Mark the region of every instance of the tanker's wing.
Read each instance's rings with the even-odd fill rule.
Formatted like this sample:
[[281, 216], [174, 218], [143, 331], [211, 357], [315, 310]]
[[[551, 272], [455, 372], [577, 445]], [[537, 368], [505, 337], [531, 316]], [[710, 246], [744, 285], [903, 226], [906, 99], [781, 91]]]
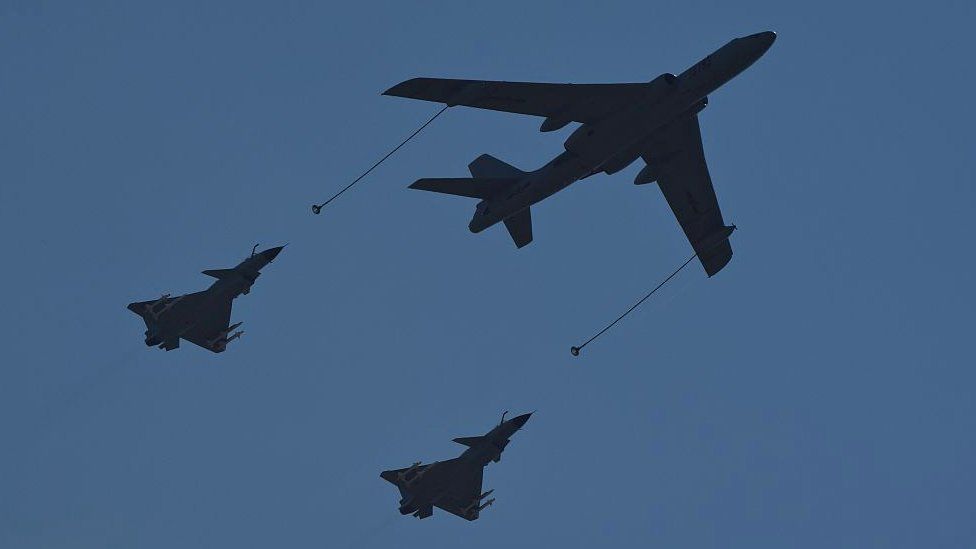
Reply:
[[661, 168], [657, 180], [666, 199], [709, 277], [717, 273], [731, 260], [732, 250], [728, 238], [732, 228], [725, 226], [705, 160], [697, 114], [671, 123], [653, 136], [642, 157], [648, 164], [656, 164]]
[[385, 91], [384, 95], [416, 99], [444, 103], [450, 106], [460, 105], [505, 112], [546, 117], [551, 119], [552, 126], [547, 129], [557, 129], [569, 122], [594, 123], [619, 105], [640, 100], [648, 87], [647, 83], [591, 84], [509, 82], [434, 78], [415, 78], [400, 83]]

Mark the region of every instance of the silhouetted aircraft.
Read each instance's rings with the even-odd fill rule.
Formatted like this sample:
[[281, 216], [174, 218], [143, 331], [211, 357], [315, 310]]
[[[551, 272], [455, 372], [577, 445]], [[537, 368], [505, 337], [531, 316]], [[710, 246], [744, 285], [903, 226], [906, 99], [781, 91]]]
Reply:
[[544, 117], [541, 132], [557, 130], [572, 122], [581, 123], [564, 144], [565, 152], [538, 170], [525, 172], [485, 154], [468, 164], [472, 178], [420, 179], [409, 187], [480, 199], [468, 229], [476, 233], [503, 221], [519, 249], [533, 240], [530, 207], [576, 181], [600, 172], [613, 174], [631, 165], [639, 156], [647, 163], [633, 182], [638, 185], [657, 182], [709, 276], [714, 275], [731, 260], [732, 252], [728, 239], [733, 229], [725, 225], [705, 162], [697, 114], [708, 105], [708, 95], [750, 66], [770, 48], [777, 35], [770, 31], [734, 39], [678, 76], [666, 73], [647, 83], [599, 84], [562, 84], [420, 78], [404, 81], [383, 93], [388, 95]]
[[145, 341], [147, 346], [157, 345], [161, 349], [170, 350], [178, 348], [181, 338], [216, 353], [224, 352], [228, 343], [240, 337], [244, 331], [233, 331], [243, 323], [230, 324], [232, 301], [241, 294], [248, 294], [252, 285], [260, 275], [260, 270], [269, 263], [279, 254], [283, 247], [271, 248], [255, 254], [256, 245], [250, 256], [233, 268], [202, 271], [217, 279], [207, 290], [175, 297], [166, 294], [156, 300], [131, 303], [127, 308], [142, 317], [146, 324]]
[[411, 467], [383, 472], [379, 476], [398, 487], [401, 495], [399, 511], [404, 515], [410, 514], [421, 519], [431, 516], [435, 506], [470, 521], [476, 520], [483, 509], [493, 504], [494, 498], [481, 503], [493, 490], [482, 493], [483, 469], [490, 462], [499, 462], [503, 451], [510, 441], [510, 437], [528, 421], [532, 413], [527, 413], [506, 421], [503, 414], [502, 421], [494, 428], [483, 436], [455, 438], [454, 441], [469, 447], [459, 457], [426, 465], [416, 462]]

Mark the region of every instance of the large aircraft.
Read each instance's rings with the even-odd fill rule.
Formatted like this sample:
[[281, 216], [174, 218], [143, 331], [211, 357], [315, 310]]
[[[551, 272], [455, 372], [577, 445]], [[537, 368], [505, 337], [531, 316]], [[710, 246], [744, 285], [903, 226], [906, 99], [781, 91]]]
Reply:
[[472, 178], [419, 179], [410, 188], [480, 199], [468, 229], [476, 233], [503, 221], [519, 249], [533, 240], [530, 207], [576, 181], [600, 172], [612, 174], [624, 169], [641, 157], [646, 164], [633, 182], [638, 185], [657, 182], [709, 277], [715, 274], [731, 260], [732, 252], [728, 239], [735, 226], [725, 226], [705, 161], [697, 114], [706, 107], [709, 95], [751, 65], [771, 47], [777, 35], [769, 31], [734, 39], [677, 76], [666, 72], [648, 83], [600, 84], [561, 84], [422, 78], [409, 79], [385, 91], [386, 95], [544, 117], [540, 131], [555, 131], [574, 121], [583, 124], [564, 142], [565, 152], [535, 171], [525, 172], [485, 154], [468, 165]]
[[248, 294], [252, 285], [260, 275], [260, 270], [276, 258], [284, 246], [276, 247], [255, 254], [256, 245], [250, 256], [233, 268], [206, 270], [202, 273], [217, 279], [207, 290], [179, 296], [174, 298], [167, 294], [155, 300], [131, 303], [126, 307], [144, 319], [146, 325], [145, 340], [146, 346], [156, 346], [167, 351], [178, 348], [181, 338], [215, 353], [223, 352], [229, 343], [242, 335], [244, 331], [235, 331], [242, 323], [230, 324], [232, 301], [241, 294]]
[[418, 462], [407, 468], [385, 471], [379, 476], [398, 487], [401, 495], [399, 511], [404, 515], [410, 514], [421, 519], [430, 517], [436, 507], [470, 521], [478, 519], [481, 511], [495, 502], [494, 498], [481, 503], [493, 490], [482, 493], [483, 469], [491, 462], [499, 462], [503, 451], [510, 441], [511, 436], [527, 422], [532, 413], [528, 413], [507, 420], [502, 416], [501, 422], [486, 434], [481, 436], [456, 438], [452, 441], [469, 447], [457, 458], [424, 465]]

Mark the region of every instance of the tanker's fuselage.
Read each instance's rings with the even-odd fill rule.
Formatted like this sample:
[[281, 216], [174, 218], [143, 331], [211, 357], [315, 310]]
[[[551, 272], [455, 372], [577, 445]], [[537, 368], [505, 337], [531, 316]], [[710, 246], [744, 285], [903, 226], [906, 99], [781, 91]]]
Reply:
[[470, 231], [477, 233], [560, 191], [576, 181], [601, 172], [611, 174], [626, 168], [644, 152], [647, 142], [656, 131], [677, 119], [694, 114], [703, 109], [710, 94], [747, 68], [766, 52], [776, 38], [773, 32], [764, 32], [732, 40], [679, 75], [664, 74], [650, 82], [640, 100], [617, 105], [609, 109], [607, 115], [595, 123], [583, 124], [573, 132], [564, 144], [565, 151], [544, 166], [520, 178], [504, 191], [479, 203], [469, 226]]

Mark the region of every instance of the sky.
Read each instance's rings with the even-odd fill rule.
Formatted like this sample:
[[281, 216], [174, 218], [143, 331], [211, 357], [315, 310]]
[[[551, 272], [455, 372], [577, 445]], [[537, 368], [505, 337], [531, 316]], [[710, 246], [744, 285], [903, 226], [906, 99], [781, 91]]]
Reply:
[[[14, 548], [420, 547], [895, 548], [976, 546], [976, 418], [973, 325], [974, 101], [975, 8], [969, 2], [503, 2], [363, 2], [88, 3], [0, 0], [0, 233], [4, 234], [0, 326], [0, 546]], [[380, 96], [391, 85], [416, 76], [563, 82], [640, 82], [683, 70], [732, 38], [774, 29], [779, 39], [761, 60], [713, 95], [700, 117], [706, 156], [725, 219], [738, 225], [731, 264], [710, 280], [694, 262], [651, 300], [575, 358], [568, 353], [688, 258], [691, 249], [658, 189], [630, 184], [641, 165], [578, 182], [534, 208], [535, 241], [518, 251], [500, 225], [475, 236], [467, 231], [473, 200], [405, 189], [419, 177], [465, 177], [467, 163], [484, 152], [529, 170], [556, 156], [573, 128], [541, 134], [537, 118], [454, 107], [318, 217], [308, 211], [359, 174], [437, 110], [436, 104]], [[233, 310], [247, 334], [219, 356], [188, 344], [168, 353], [144, 346], [142, 321], [124, 308], [126, 303], [203, 289], [211, 281], [199, 271], [234, 266], [254, 246], [289, 245]], [[463, 449], [450, 439], [487, 432], [504, 412], [536, 412], [484, 479], [498, 501], [474, 523], [440, 512], [423, 521], [397, 514], [397, 490], [379, 478], [379, 471], [457, 456]]]

